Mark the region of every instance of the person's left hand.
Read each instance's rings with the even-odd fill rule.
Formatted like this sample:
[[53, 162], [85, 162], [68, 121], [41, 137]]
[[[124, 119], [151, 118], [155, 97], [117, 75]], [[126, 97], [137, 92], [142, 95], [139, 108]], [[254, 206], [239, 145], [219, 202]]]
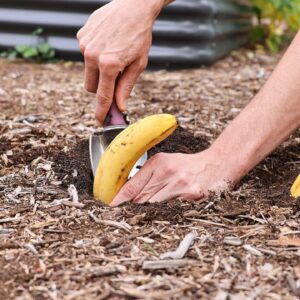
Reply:
[[[174, 154], [161, 153], [157, 154], [150, 159], [135, 176], [126, 183], [112, 202], [110, 206], [116, 206], [128, 201], [136, 203], [155, 202], [160, 202], [166, 200], [180, 199], [189, 200], [200, 200], [211, 191], [218, 191], [225, 190], [229, 185], [229, 179], [225, 174], [228, 171], [223, 166], [225, 161], [218, 159], [217, 155], [209, 149], [197, 154], [182, 154], [178, 153]], [[221, 171], [225, 169], [224, 175]]]

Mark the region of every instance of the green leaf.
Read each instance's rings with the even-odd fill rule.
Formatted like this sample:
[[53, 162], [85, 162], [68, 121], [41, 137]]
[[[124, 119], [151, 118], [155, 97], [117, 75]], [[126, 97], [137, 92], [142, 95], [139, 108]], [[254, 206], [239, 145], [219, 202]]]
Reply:
[[254, 44], [260, 41], [264, 38], [265, 34], [264, 28], [262, 26], [258, 26], [254, 28], [253, 29], [251, 33], [251, 43]]
[[274, 7], [277, 8], [277, 9], [281, 7], [283, 3], [282, 2], [284, 1], [280, 0], [269, 0], [271, 4], [273, 4]]
[[22, 54], [23, 58], [27, 58], [25, 59], [31, 58], [38, 57], [39, 53], [37, 49], [33, 47], [28, 48], [26, 51], [25, 50]]
[[32, 32], [32, 35], [37, 35], [35, 36], [40, 35], [44, 32], [44, 29], [40, 27], [38, 28]]
[[28, 50], [28, 49], [32, 48], [32, 46], [26, 45], [18, 45], [14, 47], [16, 48], [15, 49], [18, 53], [22, 54]]
[[266, 41], [268, 48], [273, 52], [278, 52], [280, 48], [281, 40], [281, 38], [277, 36], [273, 36], [269, 37]]
[[49, 53], [52, 49], [51, 45], [48, 43], [42, 43], [38, 45], [37, 48], [40, 53], [45, 54]]
[[56, 57], [55, 56], [55, 51], [56, 50], [52, 49], [48, 52], [47, 57], [49, 59]]
[[14, 60], [17, 56], [17, 52], [13, 50], [9, 52], [7, 58], [10, 60]]
[[7, 51], [2, 51], [4, 52], [0, 52], [0, 58], [7, 58], [9, 54]]
[[[251, 0], [254, 7], [260, 26], [262, 25], [266, 36], [265, 42], [269, 49], [274, 52], [278, 51], [281, 47], [281, 46], [286, 44], [288, 40], [285, 36], [291, 36], [295, 32], [299, 30], [300, 26], [300, 0]], [[251, 40], [254, 41], [257, 39], [260, 41], [260, 29], [254, 29], [252, 33]]]

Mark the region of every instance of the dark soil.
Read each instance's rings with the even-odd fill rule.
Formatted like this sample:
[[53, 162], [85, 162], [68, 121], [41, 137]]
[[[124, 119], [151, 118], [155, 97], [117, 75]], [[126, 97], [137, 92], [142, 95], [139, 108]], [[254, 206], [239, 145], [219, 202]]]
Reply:
[[[53, 169], [57, 175], [58, 179], [62, 181], [62, 186], [66, 188], [71, 184], [74, 184], [78, 191], [82, 195], [88, 195], [92, 196], [93, 192], [93, 174], [92, 174], [89, 156], [89, 147], [88, 140], [82, 140], [69, 151], [65, 153], [63, 152], [55, 153], [51, 159], [54, 163]], [[77, 172], [76, 176], [74, 176], [74, 172]]]
[[196, 137], [185, 129], [180, 127], [174, 132], [174, 133], [165, 140], [149, 151], [149, 158], [159, 152], [176, 153], [185, 153], [190, 154], [202, 151], [208, 148], [209, 144], [208, 140], [204, 137]]
[[[300, 153], [300, 144], [293, 144], [286, 147], [281, 147], [268, 157], [242, 180], [241, 184], [246, 183], [256, 187], [255, 193], [251, 192], [243, 194], [243, 192], [237, 201], [230, 193], [221, 195], [221, 201], [210, 206], [210, 212], [227, 217], [231, 217], [245, 212], [258, 213], [262, 206], [276, 205], [280, 207], [289, 207], [293, 204], [295, 210], [300, 209], [299, 205], [289, 196], [289, 189], [300, 170], [292, 166], [298, 161], [298, 157], [297, 153]], [[76, 146], [66, 153], [62, 152], [56, 153], [51, 159], [54, 163], [53, 169], [58, 176], [58, 180], [62, 180], [62, 186], [66, 188], [71, 184], [74, 184], [81, 195], [87, 197], [92, 197], [93, 193], [93, 177], [89, 160], [88, 140], [80, 140]], [[179, 222], [184, 220], [185, 211], [200, 211], [205, 205], [201, 202], [187, 202], [183, 205], [182, 201], [171, 201], [167, 203], [144, 204], [140, 205], [134, 204], [126, 204], [126, 212], [130, 215], [138, 215], [145, 214], [143, 221], [161, 220], [164, 221]], [[192, 134], [183, 128], [179, 127], [172, 135], [149, 151], [149, 157], [161, 152], [176, 153], [195, 153], [203, 150], [209, 147], [209, 142], [203, 137], [196, 137]], [[257, 199], [261, 199], [260, 205], [251, 207], [251, 203], [254, 198], [257, 203]], [[77, 170], [78, 176], [73, 177], [74, 170]], [[213, 195], [208, 199], [215, 199], [215, 195]], [[292, 167], [287, 168], [287, 163]]]
[[[75, 185], [79, 193], [83, 195], [86, 194], [92, 196], [93, 192], [93, 177], [91, 169], [88, 144], [88, 140], [82, 140], [69, 151], [67, 153], [61, 152], [53, 154], [51, 159], [54, 163], [53, 169], [58, 176], [58, 180], [62, 180], [62, 186], [67, 188], [71, 184]], [[149, 151], [149, 158], [159, 152], [177, 153], [175, 152], [188, 153], [193, 153], [198, 152], [207, 148], [209, 143], [202, 137], [194, 138], [193, 134], [182, 128], [178, 128], [173, 134], [164, 141]], [[78, 174], [75, 178], [73, 175], [75, 169]]]
[[[217, 195], [211, 195], [202, 201], [170, 201], [162, 203], [139, 205], [128, 203], [116, 208], [110, 208], [92, 199], [92, 180], [89, 163], [87, 138], [96, 126], [94, 118], [94, 95], [84, 92], [83, 64], [37, 64], [0, 61], [0, 291], [2, 299], [150, 299], [299, 299], [299, 247], [300, 209], [300, 201], [289, 197], [291, 184], [300, 170], [300, 134], [299, 130], [253, 170], [233, 191]], [[133, 122], [148, 114], [169, 113], [176, 115], [182, 127], [164, 142], [148, 152], [150, 156], [158, 152], [178, 152], [193, 153], [207, 148], [264, 84], [280, 57], [267, 53], [247, 51], [240, 51], [208, 68], [174, 72], [143, 73], [128, 104], [128, 112]], [[175, 250], [183, 238], [194, 229], [198, 236], [184, 258], [186, 265], [178, 269], [142, 270], [144, 260], [158, 260], [161, 254]], [[80, 195], [79, 203], [74, 203], [67, 188], [74, 183]], [[240, 239], [240, 245], [225, 243], [227, 237]], [[288, 245], [278, 243], [281, 237], [288, 238]]]
[[[28, 134], [24, 135], [16, 135], [8, 138], [6, 137], [0, 137], [0, 153], [4, 153], [10, 149], [14, 155], [9, 156], [7, 167], [20, 165], [27, 164], [31, 163], [32, 161], [40, 156], [46, 157], [51, 151], [51, 145], [46, 145], [47, 141], [55, 135], [51, 132], [46, 134], [44, 131], [32, 128]], [[32, 145], [29, 140], [32, 139], [38, 140], [38, 145]]]

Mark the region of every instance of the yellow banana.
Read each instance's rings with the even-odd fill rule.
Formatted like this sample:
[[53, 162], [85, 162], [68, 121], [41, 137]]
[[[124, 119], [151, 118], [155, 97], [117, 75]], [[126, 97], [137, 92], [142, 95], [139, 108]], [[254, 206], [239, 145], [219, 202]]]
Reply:
[[147, 117], [132, 124], [122, 131], [112, 142], [107, 148], [98, 165], [94, 180], [94, 197], [99, 200], [109, 205], [125, 183], [132, 168], [141, 155], [170, 135], [177, 128], [177, 121], [174, 116], [167, 114], [160, 114]]
[[291, 191], [291, 195], [295, 198], [300, 197], [300, 173], [292, 186]]

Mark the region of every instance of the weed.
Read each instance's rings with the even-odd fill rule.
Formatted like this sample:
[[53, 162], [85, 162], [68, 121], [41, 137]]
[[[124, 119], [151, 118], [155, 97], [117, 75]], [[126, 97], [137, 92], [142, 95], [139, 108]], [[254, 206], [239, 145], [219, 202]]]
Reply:
[[55, 62], [55, 51], [52, 47], [46, 40], [46, 39], [43, 35], [44, 30], [42, 28], [38, 28], [32, 32], [32, 36], [33, 35], [38, 37], [38, 41], [37, 45], [22, 45], [24, 44], [16, 45], [14, 48], [0, 53], [0, 58], [7, 58], [13, 60], [18, 57], [22, 58], [26, 60], [35, 60], [40, 61]]
[[292, 38], [294, 33], [300, 28], [300, 4], [299, 0], [271, 0], [267, 1], [263, 0], [251, 0], [254, 6], [254, 10], [257, 16], [258, 20], [258, 25], [253, 29], [252, 36], [252, 43], [265, 42], [268, 48], [273, 52], [278, 52], [282, 46], [290, 42]]

